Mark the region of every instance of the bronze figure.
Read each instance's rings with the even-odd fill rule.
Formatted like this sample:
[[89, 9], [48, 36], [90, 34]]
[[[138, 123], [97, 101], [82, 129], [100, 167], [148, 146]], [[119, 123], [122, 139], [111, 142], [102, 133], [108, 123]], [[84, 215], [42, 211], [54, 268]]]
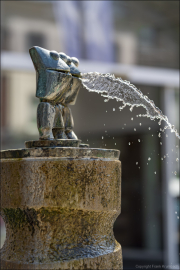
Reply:
[[39, 132], [39, 139], [43, 140], [52, 139], [77, 139], [77, 137], [73, 130], [74, 124], [72, 114], [70, 109], [68, 106], [69, 104], [74, 105], [80, 88], [81, 82], [80, 78], [81, 74], [78, 68], [79, 63], [78, 59], [74, 57], [70, 58], [70, 57], [63, 53], [59, 53], [55, 51], [49, 51], [34, 45], [29, 51], [37, 74], [37, 82], [36, 95], [40, 100], [37, 110], [37, 124]]

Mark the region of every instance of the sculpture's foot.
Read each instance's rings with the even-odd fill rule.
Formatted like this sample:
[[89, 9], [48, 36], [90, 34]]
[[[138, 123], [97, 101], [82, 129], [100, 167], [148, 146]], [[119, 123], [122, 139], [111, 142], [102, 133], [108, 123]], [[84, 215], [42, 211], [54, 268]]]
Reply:
[[54, 138], [55, 139], [67, 139], [67, 137], [65, 133], [64, 129], [60, 128], [53, 128], [52, 130]]
[[39, 140], [50, 140], [51, 139], [51, 135], [50, 130], [49, 128], [45, 129], [47, 128], [39, 128]]
[[65, 132], [68, 139], [73, 139], [77, 140], [78, 139], [75, 133], [71, 130], [66, 130]]

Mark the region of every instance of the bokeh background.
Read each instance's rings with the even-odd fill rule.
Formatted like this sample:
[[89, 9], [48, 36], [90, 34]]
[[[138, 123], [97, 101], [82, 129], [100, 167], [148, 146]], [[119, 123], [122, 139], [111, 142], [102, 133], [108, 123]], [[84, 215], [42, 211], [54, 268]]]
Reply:
[[[104, 73], [112, 73], [116, 76], [130, 81], [134, 84], [158, 106], [179, 131], [179, 1], [1, 1], [1, 150], [7, 149], [24, 148], [24, 141], [39, 139], [36, 124], [36, 110], [39, 100], [35, 97], [36, 81], [36, 75], [28, 52], [29, 48], [35, 45], [51, 50], [55, 50], [79, 58], [80, 63], [79, 69], [83, 72], [96, 71]], [[180, 245], [179, 222], [179, 141], [171, 131], [159, 132], [164, 125], [159, 126], [157, 122], [137, 115], [145, 113], [143, 108], [136, 108], [131, 112], [128, 107], [121, 111], [117, 108], [122, 104], [113, 100], [106, 102], [100, 95], [81, 89], [76, 105], [72, 107], [75, 124], [75, 132], [84, 143], [89, 143], [91, 147], [115, 148], [121, 151], [120, 159], [122, 163], [122, 210], [114, 225], [114, 232], [116, 239], [122, 244], [124, 269], [146, 269], [147, 265], [156, 265], [159, 270], [165, 265], [167, 269], [179, 269], [179, 249]], [[5, 227], [1, 217], [1, 247], [5, 238]]]

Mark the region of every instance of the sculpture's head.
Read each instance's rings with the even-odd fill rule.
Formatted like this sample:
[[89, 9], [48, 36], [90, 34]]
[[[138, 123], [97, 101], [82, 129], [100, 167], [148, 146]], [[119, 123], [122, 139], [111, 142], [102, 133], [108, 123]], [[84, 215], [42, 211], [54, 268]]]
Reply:
[[81, 74], [78, 68], [79, 62], [77, 58], [73, 57], [72, 58], [63, 53], [59, 53], [55, 51], [49, 51], [45, 49], [41, 48], [36, 45], [29, 50], [35, 69], [37, 73], [37, 82], [36, 97], [37, 97], [46, 101], [58, 104], [60, 103], [68, 105], [69, 104], [75, 104], [78, 92], [81, 84], [81, 79], [80, 81]]
[[77, 58], [73, 57], [72, 58], [68, 56], [64, 53], [59, 53], [55, 51], [49, 51], [40, 47], [36, 46], [35, 46], [29, 49], [29, 51], [35, 68], [37, 72], [38, 72], [42, 70], [53, 70], [65, 73], [69, 73], [70, 72], [73, 76], [80, 77], [81, 77], [81, 74], [78, 68], [79, 62]]

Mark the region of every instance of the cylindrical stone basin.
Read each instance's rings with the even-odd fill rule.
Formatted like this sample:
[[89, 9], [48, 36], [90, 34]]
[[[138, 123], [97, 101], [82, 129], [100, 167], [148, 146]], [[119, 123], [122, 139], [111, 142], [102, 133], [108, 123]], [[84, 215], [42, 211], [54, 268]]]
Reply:
[[122, 257], [120, 244], [115, 240], [113, 232], [113, 224], [120, 212], [121, 202], [121, 164], [119, 160], [119, 150], [114, 150], [68, 147], [40, 148], [25, 149], [1, 151], [1, 213], [6, 225], [6, 239], [4, 245], [1, 250], [1, 265], [2, 269], [122, 269]]

